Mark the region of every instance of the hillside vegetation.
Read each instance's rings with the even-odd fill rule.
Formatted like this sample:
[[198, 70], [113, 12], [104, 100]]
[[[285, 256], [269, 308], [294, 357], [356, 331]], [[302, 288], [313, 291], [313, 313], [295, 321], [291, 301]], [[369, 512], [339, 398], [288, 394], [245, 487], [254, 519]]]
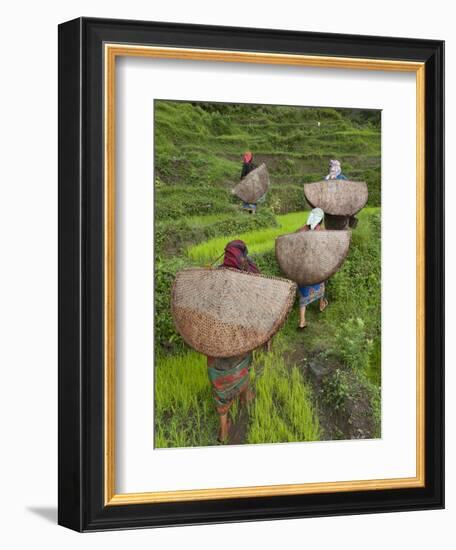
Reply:
[[[226, 242], [234, 238], [241, 238], [264, 273], [281, 275], [274, 254], [274, 242], [277, 235], [293, 231], [305, 223], [308, 207], [304, 199], [303, 183], [321, 179], [326, 173], [329, 158], [338, 158], [348, 178], [367, 181], [369, 192], [368, 206], [359, 214], [360, 224], [353, 234], [349, 256], [341, 269], [327, 284], [330, 306], [320, 315], [314, 304], [308, 308], [308, 327], [304, 333], [296, 331], [298, 311], [296, 305], [280, 334], [275, 337], [271, 353], [256, 352], [252, 377], [258, 395], [247, 411], [236, 405], [231, 412], [236, 425], [231, 443], [259, 443], [324, 439], [377, 437], [380, 433], [380, 157], [380, 112], [338, 109], [214, 104], [156, 101], [155, 106], [155, 335], [156, 351], [155, 405], [156, 415], [155, 446], [160, 447], [189, 446], [216, 444], [217, 418], [211, 398], [204, 357], [188, 348], [174, 329], [170, 313], [170, 287], [176, 271], [188, 265], [209, 265], [221, 255]], [[266, 162], [273, 185], [255, 216], [244, 212], [230, 190], [239, 179], [243, 150], [253, 150], [256, 163]]]

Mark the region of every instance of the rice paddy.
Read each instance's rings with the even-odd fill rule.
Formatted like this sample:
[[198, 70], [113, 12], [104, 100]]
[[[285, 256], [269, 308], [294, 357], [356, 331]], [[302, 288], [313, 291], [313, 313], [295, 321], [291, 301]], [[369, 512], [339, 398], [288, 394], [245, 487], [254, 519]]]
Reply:
[[[262, 366], [263, 370], [256, 383], [256, 397], [251, 406], [251, 421], [247, 437], [247, 443], [255, 444], [262, 443], [297, 442], [316, 441], [320, 439], [320, 428], [316, 410], [312, 402], [310, 386], [304, 379], [299, 369], [294, 365], [286, 365], [282, 352], [275, 351], [271, 353], [263, 353], [257, 360]], [[273, 345], [277, 346], [277, 340]]]
[[249, 253], [254, 254], [260, 254], [273, 248], [276, 237], [282, 234], [294, 231], [304, 225], [307, 213], [303, 212], [294, 212], [286, 215], [277, 216], [278, 227], [238, 234], [228, 235], [212, 239], [207, 241], [193, 246], [188, 249], [188, 256], [194, 261], [202, 264], [215, 259], [222, 253], [228, 240], [236, 238], [248, 243]]
[[[219, 257], [222, 253], [227, 242], [232, 239], [240, 239], [247, 243], [250, 255], [260, 254], [273, 249], [276, 238], [283, 234], [293, 232], [304, 225], [308, 215], [309, 211], [300, 211], [276, 216], [278, 226], [270, 229], [253, 231], [238, 234], [226, 235], [208, 240], [204, 242], [189, 247], [187, 252], [189, 257], [198, 264], [202, 265], [212, 261]], [[378, 211], [376, 207], [366, 208], [358, 215], [359, 219], [363, 220], [371, 213]]]
[[[294, 231], [305, 223], [309, 208], [303, 197], [303, 183], [322, 178], [329, 158], [339, 158], [350, 178], [368, 181], [370, 203], [357, 215], [360, 224], [353, 232], [349, 255], [342, 267], [327, 283], [329, 306], [322, 315], [313, 303], [307, 311], [308, 328], [303, 333], [296, 330], [298, 311], [296, 303], [283, 329], [273, 339], [272, 352], [255, 351], [250, 380], [257, 396], [248, 406], [235, 402], [230, 411], [233, 425], [239, 429], [235, 444], [299, 442], [359, 437], [378, 437], [380, 433], [381, 342], [380, 333], [380, 130], [378, 113], [345, 110], [276, 108], [258, 107], [253, 116], [251, 106], [207, 106], [163, 101], [156, 103], [156, 210], [155, 339], [156, 343], [154, 407], [155, 413], [154, 445], [158, 448], [217, 445], [218, 421], [211, 393], [205, 357], [188, 348], [174, 329], [170, 313], [170, 287], [176, 271], [190, 265], [208, 265], [220, 256], [229, 240], [242, 239], [264, 274], [281, 275], [274, 254], [274, 242], [279, 235]], [[255, 216], [244, 212], [229, 191], [240, 175], [240, 151], [253, 149], [258, 162], [266, 162], [273, 186]], [[312, 375], [311, 364], [329, 365], [329, 372], [320, 380]]]
[[[311, 390], [297, 367], [287, 368], [283, 358], [283, 340], [279, 338], [274, 341], [274, 350], [268, 353], [256, 352], [251, 373], [251, 382], [256, 394], [254, 401], [248, 406], [251, 419], [246, 443], [262, 443], [312, 441], [318, 440], [320, 435], [318, 417], [311, 399]], [[189, 351], [183, 354], [165, 357], [157, 357], [155, 375], [155, 410], [157, 415], [155, 438], [155, 446], [159, 448], [170, 447], [202, 446], [213, 444], [217, 436], [218, 422], [214, 414], [205, 356], [193, 351]], [[230, 413], [233, 423], [238, 418], [240, 406], [237, 400], [231, 408]]]

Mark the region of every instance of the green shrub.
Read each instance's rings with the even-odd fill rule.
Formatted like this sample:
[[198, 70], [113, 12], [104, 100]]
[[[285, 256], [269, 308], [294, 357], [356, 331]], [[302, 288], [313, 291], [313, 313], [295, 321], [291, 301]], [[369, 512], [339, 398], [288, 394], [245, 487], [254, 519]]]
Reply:
[[279, 266], [276, 259], [274, 250], [269, 250], [260, 254], [251, 254], [252, 259], [253, 259], [259, 268], [262, 274], [272, 276], [283, 277]]
[[336, 331], [335, 343], [333, 351], [338, 354], [346, 366], [353, 370], [366, 373], [369, 366], [369, 358], [372, 345], [372, 340], [367, 339], [365, 331], [365, 325], [363, 320], [359, 317], [355, 319], [349, 319], [340, 325]]
[[332, 375], [325, 378], [324, 383], [322, 385], [321, 396], [326, 405], [336, 411], [345, 410], [348, 401], [352, 400], [353, 383], [350, 379], [347, 372], [341, 369], [336, 369]]
[[160, 349], [183, 348], [183, 342], [175, 329], [171, 314], [171, 287], [176, 273], [187, 266], [188, 262], [182, 258], [172, 258], [174, 259], [163, 260], [155, 262], [155, 279], [154, 294], [155, 316], [155, 325], [154, 340], [156, 349]]
[[380, 253], [381, 249], [380, 236], [380, 218], [378, 213], [364, 209], [359, 215], [359, 225], [352, 233], [352, 239], [348, 256], [341, 268], [327, 283], [327, 292], [331, 305], [326, 314], [340, 325], [350, 319], [359, 318], [363, 320], [366, 338], [373, 340], [380, 335], [381, 325], [381, 270]]
[[333, 412], [335, 417], [344, 419], [355, 432], [349, 429], [352, 437], [358, 437], [356, 431], [361, 422], [365, 431], [363, 437], [377, 438], [381, 436], [381, 393], [380, 388], [371, 383], [362, 373], [342, 368], [338, 368], [325, 378], [320, 389], [320, 398], [326, 407]]

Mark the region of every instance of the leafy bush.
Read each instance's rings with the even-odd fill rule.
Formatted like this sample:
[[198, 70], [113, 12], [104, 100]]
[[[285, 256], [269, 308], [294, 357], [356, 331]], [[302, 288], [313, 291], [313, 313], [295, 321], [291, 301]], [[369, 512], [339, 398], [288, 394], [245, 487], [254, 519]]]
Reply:
[[340, 410], [345, 410], [348, 401], [352, 399], [353, 384], [349, 377], [347, 372], [341, 369], [336, 369], [334, 373], [326, 378], [324, 383], [322, 386], [321, 396], [326, 405], [337, 411]]
[[180, 258], [174, 258], [166, 260], [156, 261], [155, 266], [155, 282], [154, 293], [155, 315], [155, 329], [154, 338], [156, 349], [164, 349], [169, 351], [172, 348], [183, 348], [183, 342], [175, 329], [171, 314], [171, 287], [176, 273], [188, 265], [187, 260]]
[[380, 241], [380, 219], [379, 214], [365, 209], [359, 214], [359, 225], [352, 233], [352, 239], [348, 256], [341, 268], [327, 283], [327, 293], [332, 307], [328, 309], [327, 314], [339, 324], [343, 323], [350, 319], [355, 319], [359, 318], [363, 320], [366, 338], [373, 339], [380, 335], [381, 325], [381, 282]]
[[272, 276], [283, 277], [279, 266], [276, 259], [274, 250], [269, 250], [260, 254], [251, 254], [252, 258], [255, 262], [259, 268], [262, 274]]
[[372, 341], [366, 338], [364, 321], [359, 317], [355, 319], [349, 319], [341, 325], [336, 331], [335, 344], [333, 349], [340, 357], [346, 366], [355, 371], [367, 372], [369, 365], [369, 361], [370, 351], [372, 347]]

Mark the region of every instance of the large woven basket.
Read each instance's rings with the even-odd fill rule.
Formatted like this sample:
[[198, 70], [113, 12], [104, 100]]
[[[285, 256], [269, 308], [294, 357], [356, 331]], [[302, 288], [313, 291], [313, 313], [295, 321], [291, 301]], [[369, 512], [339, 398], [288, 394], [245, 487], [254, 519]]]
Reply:
[[247, 203], [256, 203], [267, 191], [269, 187], [269, 175], [265, 164], [264, 163], [252, 171], [239, 182], [233, 189], [232, 193], [242, 200]]
[[206, 355], [216, 357], [230, 357], [249, 352], [268, 341], [282, 326], [294, 302], [296, 286], [292, 281], [228, 269], [190, 268], [177, 273], [172, 289], [172, 314], [176, 328], [188, 345]]
[[335, 231], [323, 230], [321, 231], [305, 231], [282, 235], [276, 239], [275, 248], [277, 260], [285, 276], [294, 281], [300, 286], [312, 285], [324, 281], [338, 271], [348, 254], [351, 236], [351, 232], [347, 230]]
[[365, 205], [368, 199], [368, 189], [365, 182], [356, 182], [348, 180], [325, 180], [304, 185], [304, 193], [307, 200], [313, 208], [318, 207], [322, 209], [326, 214], [344, 216], [352, 216], [361, 210]]

